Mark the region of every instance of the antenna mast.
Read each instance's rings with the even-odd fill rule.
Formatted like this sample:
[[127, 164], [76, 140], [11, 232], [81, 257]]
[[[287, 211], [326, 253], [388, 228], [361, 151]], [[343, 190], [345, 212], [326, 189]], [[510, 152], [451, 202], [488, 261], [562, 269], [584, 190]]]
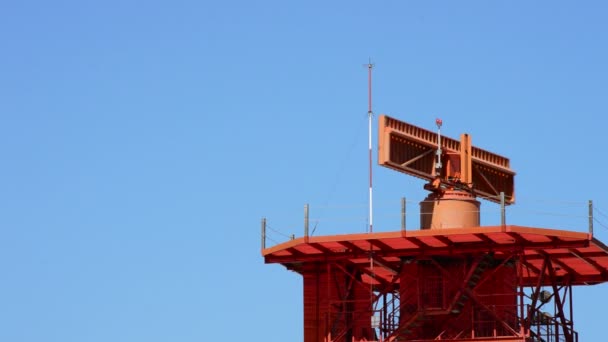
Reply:
[[372, 64], [370, 59], [367, 65], [368, 69], [368, 139], [369, 161], [369, 233], [373, 233], [373, 207], [372, 184], [372, 118], [373, 114], [372, 107], [372, 70], [375, 64]]

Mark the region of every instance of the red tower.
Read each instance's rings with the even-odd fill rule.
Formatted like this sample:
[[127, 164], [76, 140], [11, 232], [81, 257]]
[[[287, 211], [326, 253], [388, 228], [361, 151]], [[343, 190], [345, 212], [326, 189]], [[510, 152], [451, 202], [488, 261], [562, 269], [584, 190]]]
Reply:
[[429, 181], [424, 187], [431, 192], [420, 204], [420, 230], [325, 236], [305, 236], [262, 250], [266, 263], [279, 263], [303, 276], [304, 294], [304, 342], [397, 341], [433, 341], [438, 340], [461, 341], [578, 341], [578, 335], [574, 328], [572, 286], [597, 284], [608, 281], [608, 248], [590, 233], [505, 225], [480, 227], [478, 197], [501, 204], [501, 208], [514, 202], [514, 175], [507, 158], [472, 146], [470, 136], [464, 134], [458, 141], [386, 116], [380, 116], [379, 131], [378, 161], [382, 165]]

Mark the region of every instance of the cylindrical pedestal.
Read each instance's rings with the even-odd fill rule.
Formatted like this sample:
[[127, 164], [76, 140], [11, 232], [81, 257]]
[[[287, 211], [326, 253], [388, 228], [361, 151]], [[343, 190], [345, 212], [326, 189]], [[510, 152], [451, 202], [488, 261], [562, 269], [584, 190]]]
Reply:
[[442, 229], [472, 227], [477, 227], [480, 223], [480, 213], [479, 215], [480, 202], [476, 200], [474, 196], [467, 192], [456, 190], [449, 190], [440, 195], [436, 194], [430, 194], [424, 201], [420, 202], [420, 217], [421, 229]]

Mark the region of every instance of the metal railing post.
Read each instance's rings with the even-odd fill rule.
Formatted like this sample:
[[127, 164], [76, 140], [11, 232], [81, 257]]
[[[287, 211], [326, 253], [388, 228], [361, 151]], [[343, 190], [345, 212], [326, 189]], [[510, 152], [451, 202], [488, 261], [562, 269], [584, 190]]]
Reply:
[[589, 232], [593, 237], [593, 201], [591, 200], [589, 200], [588, 205], [589, 227]]
[[261, 221], [261, 247], [263, 251], [266, 247], [266, 218], [262, 218]]
[[309, 235], [309, 205], [307, 204], [305, 204], [304, 209], [304, 235], [307, 239]]
[[404, 231], [406, 230], [406, 199], [407, 198], [403, 197], [401, 199], [401, 230]]
[[500, 196], [501, 214], [501, 224], [502, 226], [506, 225], [506, 217], [505, 198], [505, 194], [504, 192], [500, 192]]

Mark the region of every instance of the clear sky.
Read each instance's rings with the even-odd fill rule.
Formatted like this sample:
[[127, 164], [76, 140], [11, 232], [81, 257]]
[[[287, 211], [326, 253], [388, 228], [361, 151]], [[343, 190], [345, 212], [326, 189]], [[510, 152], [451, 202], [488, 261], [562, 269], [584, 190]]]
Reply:
[[[310, 203], [315, 235], [365, 232], [367, 209], [367, 72], [363, 66], [371, 56], [374, 63], [374, 110], [433, 130], [435, 117], [443, 118], [443, 133], [455, 137], [464, 132], [472, 134], [473, 144], [511, 158], [516, 177], [517, 204], [507, 212], [508, 223], [583, 231], [587, 230], [587, 200], [595, 200], [597, 237], [608, 243], [607, 161], [605, 157], [608, 104], [608, 6], [605, 1], [191, 1], [4, 1], [0, 5], [0, 242], [0, 342], [253, 341], [299, 341], [302, 337], [301, 277], [276, 265], [265, 265], [260, 254], [260, 219], [266, 216], [276, 242], [291, 234], [302, 235], [303, 204]], [[408, 198], [408, 228], [416, 229], [418, 201], [424, 199], [423, 181], [379, 167], [374, 167], [376, 231], [399, 229], [399, 198]], [[602, 285], [575, 290], [575, 319], [582, 341], [600, 341], [606, 335], [598, 317], [604, 317], [608, 286]], [[493, 224], [499, 220], [497, 205], [482, 203], [482, 223]]]

